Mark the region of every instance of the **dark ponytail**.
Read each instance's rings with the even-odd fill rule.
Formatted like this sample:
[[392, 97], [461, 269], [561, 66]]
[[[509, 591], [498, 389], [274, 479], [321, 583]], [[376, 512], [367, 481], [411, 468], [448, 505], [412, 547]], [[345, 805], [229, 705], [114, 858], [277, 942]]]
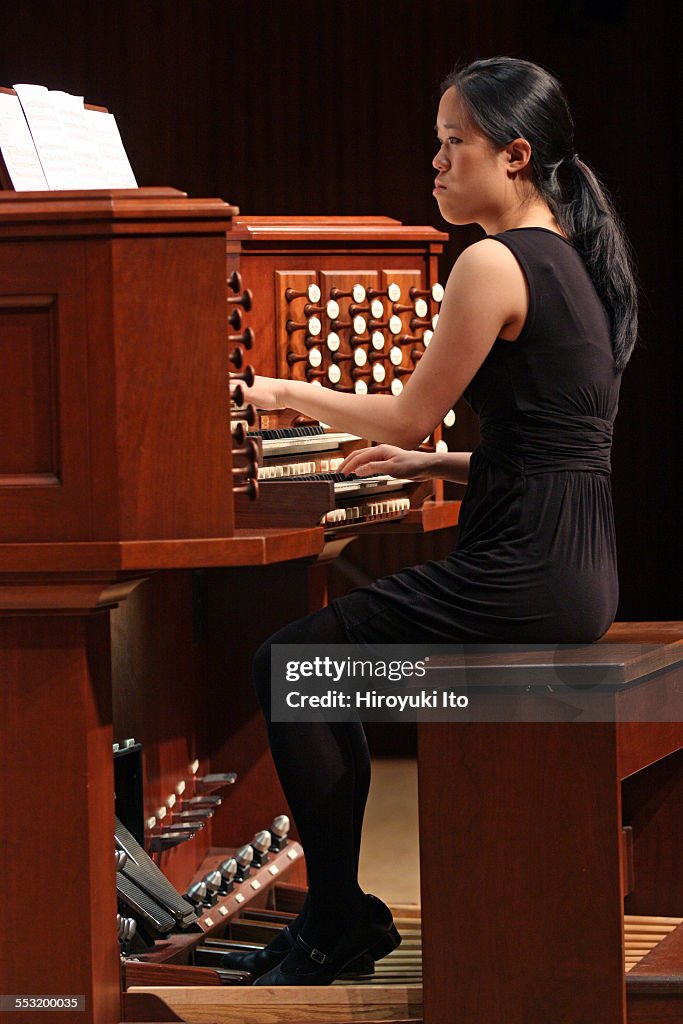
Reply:
[[610, 198], [594, 173], [575, 153], [573, 122], [566, 98], [558, 80], [546, 70], [531, 62], [507, 57], [481, 59], [454, 70], [442, 84], [442, 93], [454, 86], [472, 124], [502, 148], [518, 136], [530, 143], [532, 180], [536, 190], [547, 203], [561, 228], [581, 254], [596, 289], [609, 315], [615, 361], [618, 370], [622, 370], [628, 361], [637, 338], [637, 292], [630, 246]]

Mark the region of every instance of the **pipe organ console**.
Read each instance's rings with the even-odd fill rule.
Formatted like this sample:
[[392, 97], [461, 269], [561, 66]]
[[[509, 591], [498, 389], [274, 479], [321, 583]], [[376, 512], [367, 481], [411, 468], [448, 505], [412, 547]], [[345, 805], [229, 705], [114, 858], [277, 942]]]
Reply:
[[[303, 859], [267, 754], [264, 731], [248, 681], [250, 655], [269, 631], [312, 606], [310, 575], [333, 529], [353, 533], [404, 516], [397, 528], [429, 529], [445, 524], [420, 508], [434, 488], [409, 482], [336, 480], [340, 458], [362, 440], [296, 421], [292, 413], [260, 418], [239, 399], [229, 405], [228, 378], [248, 386], [255, 372], [284, 373], [358, 391], [395, 387], [429, 337], [422, 324], [405, 347], [397, 341], [425, 311], [408, 296], [410, 287], [431, 288], [441, 236], [429, 229], [409, 229], [383, 219], [322, 225], [319, 239], [309, 223], [308, 246], [291, 247], [292, 226], [273, 223], [282, 252], [255, 247], [252, 222], [230, 231], [237, 209], [217, 200], [191, 200], [171, 188], [125, 191], [0, 194], [0, 350], [5, 371], [0, 380], [0, 640], [3, 822], [20, 815], [15, 834], [3, 833], [2, 906], [13, 940], [2, 944], [3, 974], [17, 993], [84, 995], [84, 1024], [140, 1018], [145, 1010], [119, 988], [119, 953], [135, 964], [139, 982], [186, 963], [202, 936], [218, 936], [245, 907], [264, 907], [276, 881], [304, 882]], [[54, 954], [37, 966], [17, 881], [28, 864], [51, 907], [41, 929]], [[295, 485], [303, 517], [271, 503], [270, 485]], [[134, 800], [122, 766], [126, 754], [145, 788]], [[115, 821], [113, 735], [137, 737], [117, 745]], [[253, 615], [254, 599], [266, 585], [272, 598]], [[162, 1020], [167, 1009], [158, 1001], [152, 1013]]]
[[[289, 378], [356, 394], [381, 393], [399, 394], [431, 339], [444, 289], [435, 277], [445, 235], [432, 228], [409, 227], [389, 218], [292, 218], [237, 217], [227, 240], [228, 271], [233, 275], [238, 271], [249, 285], [255, 343], [252, 356], [256, 373]], [[443, 509], [443, 484], [423, 485], [383, 478], [342, 479], [336, 472], [346, 453], [368, 442], [306, 423], [290, 411], [262, 415], [255, 430], [253, 409], [242, 421], [240, 407], [232, 408], [235, 421], [258, 446], [258, 500], [251, 505], [240, 494], [236, 503], [238, 522], [252, 527], [269, 525], [323, 525], [328, 537], [400, 519], [405, 530], [428, 529], [428, 513], [437, 501]], [[440, 429], [424, 443], [444, 447]], [[455, 503], [451, 505], [451, 523], [455, 522]]]
[[[291, 377], [357, 393], [399, 393], [429, 343], [443, 293], [435, 274], [443, 235], [382, 218], [245, 218], [219, 200], [191, 200], [170, 188], [129, 191], [0, 194], [0, 636], [0, 813], [3, 821], [0, 898], [3, 910], [2, 995], [85, 996], [81, 1024], [174, 1019], [170, 1006], [196, 1021], [272, 1018], [274, 996], [214, 964], [222, 943], [264, 943], [302, 903], [303, 858], [270, 762], [265, 733], [247, 677], [254, 649], [277, 627], [321, 604], [316, 574], [327, 542], [365, 531], [423, 531], [452, 524], [456, 515], [435, 485], [385, 479], [338, 479], [339, 460], [364, 440], [300, 420], [291, 410], [263, 415], [228, 396], [228, 375], [248, 385], [254, 372]], [[599, 912], [594, 939], [575, 913], [561, 935], [579, 970], [588, 940], [604, 956], [579, 997], [593, 1010], [581, 1019], [624, 1024], [623, 963], [617, 961], [622, 896], [645, 934], [661, 936], [661, 944], [630, 970], [632, 1024], [681, 1018], [670, 967], [682, 944], [683, 886], [663, 851], [680, 850], [683, 739], [674, 721], [659, 728], [600, 725], [583, 732], [556, 722], [533, 731], [461, 725], [457, 743], [449, 726], [421, 726], [420, 754], [426, 961], [424, 1021], [447, 1021], [456, 1001], [463, 1024], [498, 1024], [500, 986], [514, 993], [513, 1006], [538, 1007], [534, 968], [507, 934], [494, 984], [468, 994], [498, 929], [494, 896], [544, 923], [545, 910], [528, 897], [542, 874], [545, 897], [566, 911], [578, 862], [584, 903]], [[419, 971], [398, 952], [381, 976], [401, 978], [400, 993], [380, 985], [367, 1000], [385, 1021], [422, 1017]], [[629, 693], [637, 708], [661, 706], [663, 677], [680, 672], [680, 659], [650, 647]], [[363, 994], [335, 986], [302, 996], [299, 1019], [347, 1019], [352, 1003], [367, 1017]], [[40, 957], [22, 880], [28, 869], [40, 902]], [[528, 847], [539, 806], [551, 822], [537, 849]], [[475, 904], [464, 933], [445, 940], [461, 907]], [[469, 815], [468, 846], [453, 823], [452, 806]], [[539, 942], [524, 929], [523, 946], [543, 958], [552, 938]], [[499, 854], [513, 836], [521, 855], [506, 867]], [[128, 767], [145, 786], [139, 800], [121, 767], [128, 753]], [[543, 959], [544, 999], [554, 995], [552, 967]], [[418, 920], [402, 924], [416, 949], [421, 941]], [[497, 812], [488, 816], [473, 796], [476, 785]], [[468, 770], [443, 774], [457, 751]], [[454, 979], [444, 948], [465, 966]], [[629, 827], [617, 832], [622, 792]], [[113, 736], [137, 737], [118, 745], [115, 783]], [[16, 1024], [31, 1024], [34, 1014], [20, 1009]], [[679, 624], [666, 649], [681, 644]], [[481, 900], [492, 912], [481, 922]], [[557, 835], [553, 858], [544, 852]]]

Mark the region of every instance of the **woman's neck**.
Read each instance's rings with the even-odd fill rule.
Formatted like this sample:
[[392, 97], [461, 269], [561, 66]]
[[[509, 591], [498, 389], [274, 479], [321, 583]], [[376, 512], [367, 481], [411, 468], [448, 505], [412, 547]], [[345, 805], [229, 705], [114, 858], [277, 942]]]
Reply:
[[563, 233], [547, 204], [538, 202], [501, 211], [480, 223], [488, 235], [498, 234], [508, 230], [526, 227], [542, 227], [562, 235]]

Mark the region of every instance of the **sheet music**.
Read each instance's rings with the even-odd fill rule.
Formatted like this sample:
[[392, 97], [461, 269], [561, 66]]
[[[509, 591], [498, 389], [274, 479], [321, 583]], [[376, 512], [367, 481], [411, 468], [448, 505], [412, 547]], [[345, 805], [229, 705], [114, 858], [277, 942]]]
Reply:
[[0, 92], [0, 149], [12, 187], [16, 191], [46, 190], [48, 185], [18, 96]]
[[49, 189], [79, 189], [79, 173], [70, 148], [65, 138], [61, 123], [47, 88], [43, 86], [27, 84], [18, 84], [13, 86], [20, 100], [48, 185]]
[[89, 189], [107, 188], [109, 185], [106, 174], [100, 160], [96, 143], [89, 130], [82, 98], [60, 90], [49, 90], [49, 97], [63, 130], [63, 134], [77, 169], [78, 184], [70, 187]]
[[137, 183], [125, 150], [114, 115], [104, 111], [85, 109], [85, 119], [97, 149], [100, 162], [106, 175], [107, 187], [112, 188], [137, 188]]

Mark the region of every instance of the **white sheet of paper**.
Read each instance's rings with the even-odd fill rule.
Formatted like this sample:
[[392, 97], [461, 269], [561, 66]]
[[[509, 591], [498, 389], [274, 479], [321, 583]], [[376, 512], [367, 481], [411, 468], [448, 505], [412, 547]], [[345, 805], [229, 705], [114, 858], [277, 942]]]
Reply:
[[48, 190], [48, 185], [18, 96], [0, 92], [0, 148], [14, 191]]
[[32, 84], [18, 84], [13, 86], [20, 100], [48, 185], [49, 189], [77, 189], [81, 187], [78, 169], [63, 131], [61, 123], [46, 87]]
[[83, 98], [58, 90], [49, 90], [49, 96], [62, 128], [65, 140], [70, 150], [77, 169], [77, 179], [79, 183], [76, 187], [80, 189], [100, 189], [108, 187], [107, 177], [100, 161], [96, 144], [90, 133], [86, 119]]
[[97, 149], [100, 162], [103, 168], [109, 188], [137, 188], [137, 183], [123, 144], [114, 115], [103, 111], [85, 109], [85, 120]]

